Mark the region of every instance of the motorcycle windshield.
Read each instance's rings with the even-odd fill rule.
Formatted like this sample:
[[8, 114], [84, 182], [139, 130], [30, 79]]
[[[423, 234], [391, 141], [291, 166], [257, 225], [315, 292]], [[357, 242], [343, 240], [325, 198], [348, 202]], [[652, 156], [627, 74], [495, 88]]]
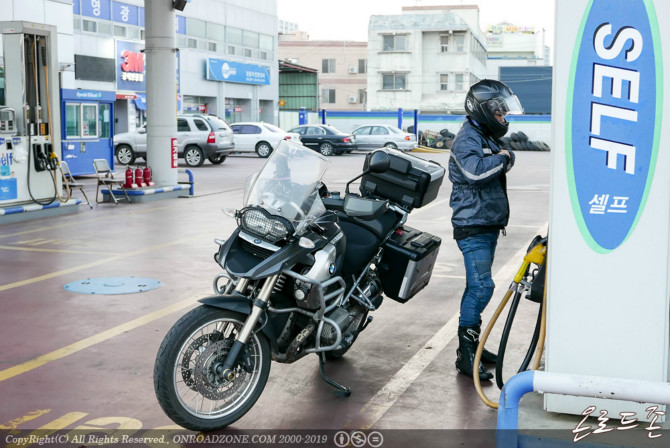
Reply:
[[272, 214], [280, 216], [291, 221], [298, 234], [311, 222], [326, 211], [319, 195], [318, 189], [329, 162], [327, 158], [314, 151], [294, 142], [282, 141], [272, 153], [263, 168], [247, 180], [244, 203], [245, 207], [254, 206], [262, 207]]

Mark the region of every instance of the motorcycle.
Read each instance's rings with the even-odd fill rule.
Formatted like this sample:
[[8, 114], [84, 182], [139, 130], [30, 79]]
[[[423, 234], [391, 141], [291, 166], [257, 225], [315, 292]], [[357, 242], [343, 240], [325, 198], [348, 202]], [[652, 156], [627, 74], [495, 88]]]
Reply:
[[[341, 397], [350, 395], [350, 389], [326, 377], [325, 361], [343, 357], [374, 318], [369, 314], [381, 306], [384, 296], [405, 303], [428, 284], [441, 242], [439, 238], [404, 225], [411, 211], [434, 200], [444, 175], [444, 167], [386, 147], [366, 155], [363, 172], [347, 183], [344, 196], [328, 191], [322, 180], [329, 162], [326, 157], [301, 145], [284, 141], [271, 155], [262, 169], [247, 180], [244, 197], [244, 209], [224, 211], [237, 220], [238, 227], [227, 240], [215, 240], [219, 247], [213, 258], [224, 270], [213, 281], [215, 295], [198, 300], [203, 304], [181, 317], [167, 333], [157, 354], [154, 371], [154, 387], [160, 406], [174, 422], [185, 428], [197, 431], [212, 431], [226, 427], [246, 414], [260, 397], [268, 379], [271, 362], [292, 363], [311, 353], [318, 354], [321, 376]], [[350, 185], [359, 179], [361, 194], [350, 192]]]

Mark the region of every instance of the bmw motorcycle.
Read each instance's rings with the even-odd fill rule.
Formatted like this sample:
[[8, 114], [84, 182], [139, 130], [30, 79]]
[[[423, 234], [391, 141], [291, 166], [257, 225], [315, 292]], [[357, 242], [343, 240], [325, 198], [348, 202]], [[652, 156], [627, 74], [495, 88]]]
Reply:
[[[347, 183], [344, 196], [329, 191], [321, 181], [329, 162], [327, 158], [299, 144], [283, 142], [271, 155], [262, 169], [247, 180], [243, 209], [225, 211], [237, 220], [238, 227], [227, 240], [215, 240], [219, 247], [213, 258], [224, 269], [213, 281], [215, 295], [199, 300], [202, 304], [179, 319], [164, 338], [155, 360], [154, 387], [160, 406], [174, 422], [190, 430], [211, 431], [223, 428], [244, 416], [260, 397], [268, 379], [271, 362], [292, 363], [312, 353], [318, 355], [321, 376], [340, 396], [349, 396], [350, 390], [325, 376], [325, 362], [344, 356], [373, 319], [369, 314], [381, 306], [384, 296], [404, 303], [428, 284], [441, 242], [439, 238], [404, 225], [411, 210], [434, 200], [445, 172], [439, 164], [386, 148], [367, 154], [362, 173]], [[350, 185], [360, 178], [360, 194], [350, 192]]]

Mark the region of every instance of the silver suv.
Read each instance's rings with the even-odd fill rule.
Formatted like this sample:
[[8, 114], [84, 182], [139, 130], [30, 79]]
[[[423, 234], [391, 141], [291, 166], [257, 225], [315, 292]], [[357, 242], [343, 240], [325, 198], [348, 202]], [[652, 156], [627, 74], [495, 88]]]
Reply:
[[[206, 157], [212, 164], [221, 164], [234, 149], [233, 133], [230, 127], [219, 117], [212, 115], [177, 115], [178, 156], [184, 159], [186, 164], [191, 167], [197, 167], [203, 165]], [[114, 136], [114, 144], [116, 160], [120, 165], [128, 165], [133, 164], [137, 157], [146, 159], [147, 146], [146, 127], [142, 126], [133, 132], [121, 133]]]

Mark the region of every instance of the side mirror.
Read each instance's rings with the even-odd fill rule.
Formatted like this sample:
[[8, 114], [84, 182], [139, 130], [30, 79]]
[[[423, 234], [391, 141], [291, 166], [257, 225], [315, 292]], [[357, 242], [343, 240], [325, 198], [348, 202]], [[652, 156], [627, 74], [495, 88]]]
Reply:
[[144, 127], [142, 127], [138, 129], [137, 132], [141, 134], [145, 134], [146, 132], [146, 128]]
[[376, 151], [371, 154], [368, 162], [368, 166], [366, 171], [376, 173], [382, 173], [388, 170], [390, 166], [390, 157], [386, 152], [382, 151]]

